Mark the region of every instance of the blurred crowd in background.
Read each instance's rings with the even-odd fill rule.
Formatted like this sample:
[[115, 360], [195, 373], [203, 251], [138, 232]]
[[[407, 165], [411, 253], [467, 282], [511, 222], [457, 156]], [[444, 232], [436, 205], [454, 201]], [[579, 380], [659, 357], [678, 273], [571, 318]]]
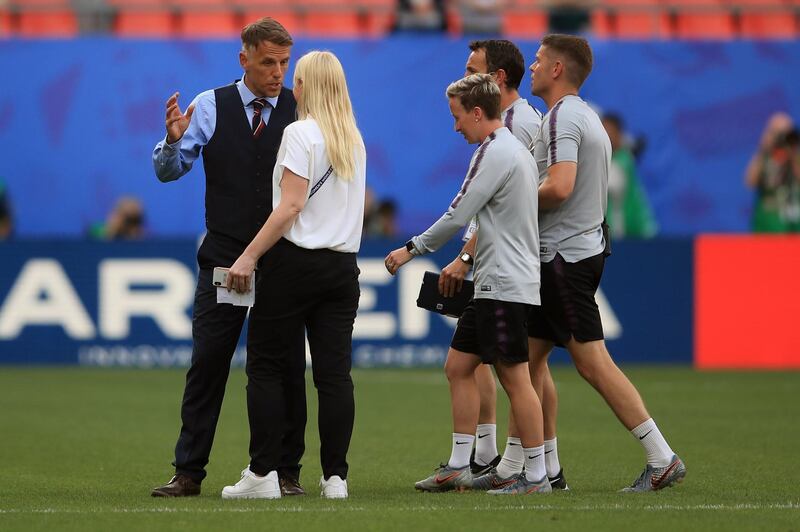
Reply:
[[[751, 226], [754, 233], [800, 233], [800, 132], [791, 117], [785, 113], [776, 113], [768, 121], [759, 144], [745, 171], [745, 185], [753, 190], [754, 198]], [[646, 148], [646, 135], [634, 135], [625, 129], [624, 119], [618, 113], [606, 113], [601, 118], [609, 136], [613, 150], [609, 177], [607, 219], [613, 236], [617, 238], [652, 238], [658, 234], [658, 223], [637, 170], [637, 160]], [[86, 229], [86, 237], [97, 240], [137, 240], [148, 236], [144, 205], [138, 197], [122, 196], [111, 206], [106, 219], [93, 222]], [[403, 237], [403, 233], [397, 222], [398, 209], [396, 200], [390, 197], [376, 198], [373, 190], [368, 188], [365, 208], [364, 237], [390, 238]], [[13, 208], [10, 194], [4, 181], [0, 178], [0, 241], [13, 237]]]

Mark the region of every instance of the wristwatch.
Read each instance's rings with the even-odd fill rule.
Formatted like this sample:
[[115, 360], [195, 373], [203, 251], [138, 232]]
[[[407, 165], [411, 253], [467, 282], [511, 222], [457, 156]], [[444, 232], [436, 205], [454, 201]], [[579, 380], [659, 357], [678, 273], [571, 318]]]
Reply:
[[407, 251], [411, 254], [415, 256], [419, 255], [419, 254], [414, 245], [412, 240], [409, 240], [405, 243], [405, 247]]
[[474, 259], [472, 255], [465, 251], [459, 256], [460, 260], [469, 265], [473, 265], [474, 263]]

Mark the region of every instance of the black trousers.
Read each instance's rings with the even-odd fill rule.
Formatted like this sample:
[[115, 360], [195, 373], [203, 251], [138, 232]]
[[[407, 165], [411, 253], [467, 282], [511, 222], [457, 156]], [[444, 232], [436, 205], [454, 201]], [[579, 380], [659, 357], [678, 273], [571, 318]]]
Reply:
[[[192, 322], [193, 348], [191, 365], [187, 373], [181, 412], [182, 426], [175, 450], [174, 464], [177, 473], [186, 475], [200, 483], [206, 476], [205, 467], [208, 463], [233, 355], [247, 314], [247, 308], [216, 303], [216, 289], [212, 284], [212, 270], [202, 269], [199, 273], [194, 303]], [[293, 404], [287, 415], [287, 429], [280, 445], [280, 457], [277, 467], [281, 474], [299, 478], [300, 460], [304, 452], [304, 436], [306, 421], [305, 382], [305, 358], [285, 366], [286, 374], [281, 377], [286, 381], [287, 401]], [[256, 339], [260, 330], [253, 330], [253, 316], [258, 314], [257, 306], [252, 308], [248, 331], [248, 346]], [[257, 294], [259, 290], [263, 275], [258, 275]]]
[[262, 271], [264, 283], [257, 292], [256, 306], [263, 309], [257, 316], [251, 316], [251, 328], [260, 330], [256, 340], [250, 343], [247, 364], [248, 385], [247, 392], [251, 436], [250, 447], [250, 470], [263, 476], [281, 465], [281, 441], [291, 429], [290, 417], [296, 406], [290, 401], [294, 391], [286, 389], [286, 380], [282, 377], [297, 358], [305, 354], [304, 340], [306, 332], [311, 353], [314, 383], [318, 393], [319, 411], [318, 425], [321, 444], [320, 456], [324, 478], [336, 475], [346, 479], [348, 470], [347, 457], [355, 415], [352, 380], [350, 376], [353, 326], [359, 301], [358, 270], [355, 253], [341, 253], [328, 250], [310, 250], [298, 247], [283, 239], [271, 251], [271, 261]]

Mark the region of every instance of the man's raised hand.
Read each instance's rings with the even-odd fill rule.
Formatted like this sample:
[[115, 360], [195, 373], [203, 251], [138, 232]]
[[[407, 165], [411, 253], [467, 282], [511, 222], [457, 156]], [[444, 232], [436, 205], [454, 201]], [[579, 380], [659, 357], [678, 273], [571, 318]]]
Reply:
[[166, 119], [167, 141], [170, 145], [181, 139], [188, 127], [195, 107], [194, 104], [189, 106], [185, 113], [182, 113], [178, 103], [179, 93], [175, 92], [166, 102]]

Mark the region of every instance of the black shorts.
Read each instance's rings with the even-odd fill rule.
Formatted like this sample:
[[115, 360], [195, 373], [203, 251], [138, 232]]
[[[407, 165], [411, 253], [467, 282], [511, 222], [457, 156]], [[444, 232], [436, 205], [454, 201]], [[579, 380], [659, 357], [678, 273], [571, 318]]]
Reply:
[[533, 306], [528, 321], [528, 337], [549, 340], [562, 347], [573, 337], [579, 342], [585, 342], [604, 339], [600, 314], [595, 298], [595, 293], [600, 283], [604, 266], [605, 258], [602, 253], [574, 263], [567, 263], [559, 253], [551, 262], [541, 264], [541, 306]]
[[459, 320], [450, 346], [456, 350], [477, 355], [483, 363], [492, 364], [498, 361], [508, 364], [528, 362], [527, 321], [531, 306], [526, 304], [485, 299], [471, 299]]

